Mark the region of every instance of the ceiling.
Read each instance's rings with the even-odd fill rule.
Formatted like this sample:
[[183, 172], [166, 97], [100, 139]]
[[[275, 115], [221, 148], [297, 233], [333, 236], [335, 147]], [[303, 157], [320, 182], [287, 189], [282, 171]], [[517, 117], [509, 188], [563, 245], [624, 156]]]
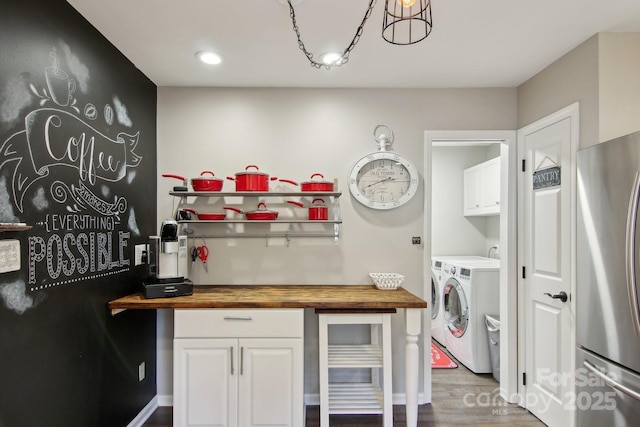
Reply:
[[[382, 39], [381, 31], [385, 0], [378, 0], [358, 43], [351, 53], [347, 64], [330, 70], [313, 68], [298, 46], [286, 0], [255, 0], [233, 1], [211, 0], [67, 0], [73, 6], [158, 86], [372, 88], [437, 88], [516, 87], [598, 32], [640, 32], [640, 0], [432, 0], [433, 30], [428, 38], [409, 47], [392, 45]], [[316, 58], [322, 53], [331, 50], [343, 51], [352, 39], [368, 7], [369, 0], [302, 0], [294, 9], [303, 42]], [[213, 49], [223, 56], [224, 62], [217, 66], [206, 66], [195, 59], [195, 52]]]

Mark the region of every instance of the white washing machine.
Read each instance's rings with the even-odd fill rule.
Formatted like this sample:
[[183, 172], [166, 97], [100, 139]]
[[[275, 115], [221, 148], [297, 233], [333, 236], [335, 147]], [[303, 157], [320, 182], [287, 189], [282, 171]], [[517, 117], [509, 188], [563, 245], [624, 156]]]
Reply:
[[499, 260], [487, 258], [477, 257], [482, 259], [452, 261], [445, 265], [445, 269], [449, 274], [443, 288], [443, 296], [445, 341], [447, 349], [456, 359], [472, 371], [476, 373], [488, 373], [492, 372], [484, 314], [499, 314]]
[[432, 288], [431, 301], [431, 313], [432, 317], [431, 330], [431, 337], [446, 348], [444, 317], [443, 292], [445, 282], [451, 276], [449, 264], [456, 262], [481, 261], [488, 259], [478, 256], [433, 256], [431, 264], [432, 268], [431, 281]]
[[431, 279], [431, 337], [443, 346], [445, 346], [444, 323], [443, 316], [442, 291], [445, 277], [442, 270], [443, 264], [443, 260], [438, 258], [432, 258]]

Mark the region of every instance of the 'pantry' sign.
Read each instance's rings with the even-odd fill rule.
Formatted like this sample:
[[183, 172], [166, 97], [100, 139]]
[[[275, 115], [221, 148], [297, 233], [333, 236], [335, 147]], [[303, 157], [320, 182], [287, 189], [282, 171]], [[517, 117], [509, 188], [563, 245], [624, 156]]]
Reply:
[[559, 165], [551, 167], [536, 171], [533, 174], [533, 190], [557, 186], [561, 185], [561, 169]]

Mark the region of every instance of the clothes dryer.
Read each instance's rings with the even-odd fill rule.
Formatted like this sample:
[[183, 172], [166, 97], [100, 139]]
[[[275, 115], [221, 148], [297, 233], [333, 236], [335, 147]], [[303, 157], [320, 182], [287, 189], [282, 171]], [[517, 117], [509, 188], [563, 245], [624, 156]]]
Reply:
[[461, 262], [483, 261], [488, 258], [477, 256], [433, 256], [431, 264], [432, 268], [431, 281], [431, 314], [432, 318], [431, 329], [431, 336], [441, 345], [446, 347], [444, 317], [443, 292], [445, 282], [451, 276], [450, 269], [450, 264]]
[[486, 258], [480, 260], [452, 261], [444, 268], [450, 273], [443, 287], [443, 296], [445, 341], [447, 349], [456, 359], [472, 371], [476, 373], [488, 373], [492, 372], [486, 327], [484, 321], [484, 315], [499, 313], [499, 260]]

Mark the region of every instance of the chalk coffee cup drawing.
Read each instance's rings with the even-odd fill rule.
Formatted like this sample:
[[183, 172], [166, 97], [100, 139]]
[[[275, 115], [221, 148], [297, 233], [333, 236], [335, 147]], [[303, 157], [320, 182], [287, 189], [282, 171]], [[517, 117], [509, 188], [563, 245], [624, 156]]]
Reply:
[[45, 70], [45, 75], [51, 98], [55, 103], [61, 106], [67, 106], [71, 100], [72, 96], [76, 89], [76, 85], [75, 80], [69, 78], [66, 72], [59, 68], [53, 67], [47, 67]]

